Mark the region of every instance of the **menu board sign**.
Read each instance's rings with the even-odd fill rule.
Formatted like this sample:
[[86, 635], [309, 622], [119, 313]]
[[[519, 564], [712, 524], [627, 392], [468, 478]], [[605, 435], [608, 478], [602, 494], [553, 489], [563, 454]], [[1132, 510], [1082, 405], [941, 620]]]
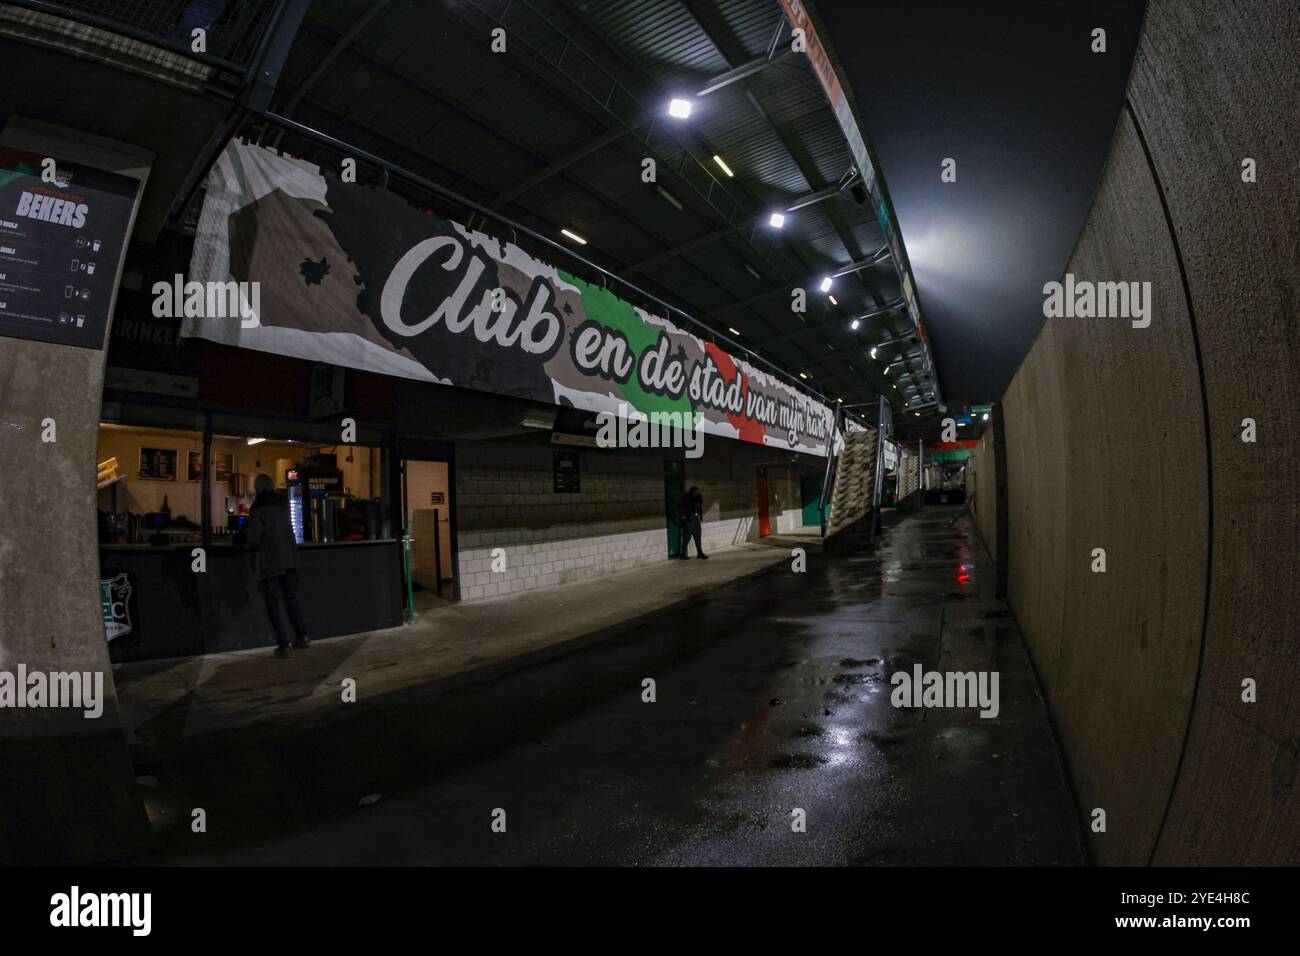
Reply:
[[561, 451], [555, 453], [554, 462], [553, 487], [554, 493], [580, 493], [580, 478], [579, 457], [576, 452]]
[[[231, 477], [233, 465], [233, 457], [231, 453], [214, 453], [211, 460], [212, 473], [212, 482], [217, 483], [228, 482]], [[197, 482], [201, 480], [202, 460], [202, 452], [190, 450], [187, 455], [187, 476], [189, 481]]]
[[178, 450], [173, 449], [165, 449], [141, 447], [140, 452], [139, 466], [137, 474], [140, 479], [177, 481]]
[[84, 165], [3, 146], [0, 150], [0, 335], [95, 349], [103, 347], [119, 262], [131, 220], [139, 180]]

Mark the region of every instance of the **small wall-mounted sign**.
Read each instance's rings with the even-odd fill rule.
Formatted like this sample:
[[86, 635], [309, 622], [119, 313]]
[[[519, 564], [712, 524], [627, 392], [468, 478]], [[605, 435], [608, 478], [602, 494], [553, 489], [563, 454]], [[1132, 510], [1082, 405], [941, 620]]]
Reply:
[[553, 489], [554, 493], [578, 493], [580, 489], [580, 480], [579, 457], [578, 452], [566, 451], [555, 452], [554, 465]]
[[173, 481], [178, 480], [178, 464], [179, 454], [177, 449], [165, 449], [142, 447], [140, 449], [139, 466], [136, 473], [139, 479]]
[[430, 501], [431, 505], [440, 505], [445, 503], [445, 493], [438, 491], [430, 492]]
[[123, 571], [110, 578], [100, 580], [101, 602], [105, 634], [108, 641], [132, 633], [135, 607], [134, 584], [131, 573], [127, 571]]

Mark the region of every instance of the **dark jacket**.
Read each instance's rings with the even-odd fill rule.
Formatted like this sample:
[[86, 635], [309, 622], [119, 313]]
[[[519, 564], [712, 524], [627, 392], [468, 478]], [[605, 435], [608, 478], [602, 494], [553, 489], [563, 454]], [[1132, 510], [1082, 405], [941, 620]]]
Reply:
[[702, 517], [702, 495], [698, 493], [693, 495], [688, 491], [679, 499], [678, 507], [679, 519], [684, 522], [688, 522], [694, 517]]
[[257, 495], [251, 509], [246, 538], [248, 546], [256, 552], [254, 565], [259, 580], [271, 579], [297, 567], [297, 547], [291, 524], [287, 497], [276, 492], [264, 492]]

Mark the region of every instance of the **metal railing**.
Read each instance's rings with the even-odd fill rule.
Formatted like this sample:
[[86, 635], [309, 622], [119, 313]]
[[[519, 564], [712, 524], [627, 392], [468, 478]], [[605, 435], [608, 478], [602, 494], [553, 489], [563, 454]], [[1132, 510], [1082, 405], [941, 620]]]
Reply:
[[886, 442], [893, 436], [892, 408], [883, 395], [878, 397], [878, 408], [876, 442], [876, 458], [872, 492], [872, 513], [870, 523], [870, 537], [873, 541], [880, 528], [880, 517], [883, 498], [883, 485], [885, 470], [885, 452]]
[[827, 507], [831, 500], [838, 467], [838, 456], [835, 449], [835, 438], [840, 434], [846, 413], [841, 405], [837, 403], [835, 407], [835, 414], [832, 430], [827, 442], [827, 461], [819, 504], [821, 535], [824, 539], [827, 532]]

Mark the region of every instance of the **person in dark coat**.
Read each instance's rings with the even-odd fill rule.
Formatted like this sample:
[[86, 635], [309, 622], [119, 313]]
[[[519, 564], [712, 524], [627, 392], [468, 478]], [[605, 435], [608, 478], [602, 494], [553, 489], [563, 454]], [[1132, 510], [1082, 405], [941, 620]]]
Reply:
[[287, 656], [290, 645], [280, 618], [278, 604], [282, 598], [295, 634], [294, 647], [305, 648], [310, 645], [298, 600], [297, 547], [291, 524], [287, 497], [275, 491], [273, 480], [267, 474], [259, 474], [254, 482], [255, 494], [247, 529], [246, 543], [254, 552], [254, 567], [263, 599], [275, 634], [277, 656]]
[[[703, 505], [702, 496], [697, 486], [691, 486], [689, 490], [679, 501], [679, 515], [686, 532], [694, 541], [698, 559], [707, 559], [708, 555], [704, 554], [701, 543], [702, 529], [702, 515]], [[687, 559], [688, 544], [683, 543], [680, 558]]]

